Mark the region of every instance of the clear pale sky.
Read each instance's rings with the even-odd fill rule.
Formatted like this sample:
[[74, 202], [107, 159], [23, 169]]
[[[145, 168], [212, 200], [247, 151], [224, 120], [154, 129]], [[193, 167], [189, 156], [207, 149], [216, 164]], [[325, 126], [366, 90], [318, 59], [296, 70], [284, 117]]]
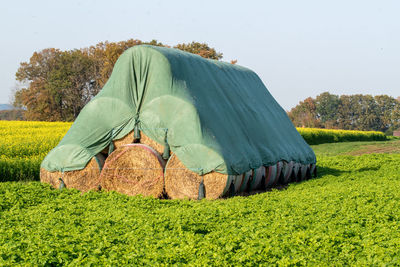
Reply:
[[400, 1], [355, 1], [349, 0], [321, 1], [232, 1], [203, 0], [199, 1], [158, 1], [154, 0], [138, 1], [97, 1], [93, 0], [83, 1], [20, 1], [3, 1], [0, 11], [0, 31], [1, 35], [0, 50], [0, 103], [8, 103], [12, 89], [15, 85], [15, 74], [21, 61], [28, 61], [33, 52], [52, 47], [64, 50], [90, 46], [102, 41], [120, 41], [132, 38], [147, 41], [154, 39], [169, 45], [194, 41], [205, 42], [224, 54], [223, 60], [237, 59], [239, 64], [254, 70], [260, 77], [271, 93], [284, 109], [288, 110], [307, 97], [313, 97], [325, 91], [337, 94], [387, 94], [395, 97], [400, 96]]

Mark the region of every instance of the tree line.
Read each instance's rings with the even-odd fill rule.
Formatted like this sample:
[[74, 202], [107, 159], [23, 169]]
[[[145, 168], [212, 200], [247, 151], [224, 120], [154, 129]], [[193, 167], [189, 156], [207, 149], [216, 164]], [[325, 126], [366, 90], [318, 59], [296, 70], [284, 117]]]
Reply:
[[[73, 121], [78, 115], [81, 110], [101, 89], [105, 84], [110, 76], [114, 65], [121, 54], [127, 49], [136, 45], [147, 44], [158, 46], [169, 46], [154, 40], [148, 42], [144, 42], [134, 39], [118, 42], [101, 42], [96, 45], [84, 48], [64, 51], [54, 48], [44, 49], [38, 52], [34, 52], [29, 61], [20, 63], [20, 66], [16, 74], [16, 80], [25, 86], [15, 91], [14, 96], [14, 106], [25, 108], [24, 116], [28, 120], [57, 121]], [[223, 54], [210, 47], [205, 43], [194, 42], [186, 44], [178, 44], [173, 47], [208, 58], [218, 60], [222, 59]]]
[[[25, 86], [14, 91], [14, 106], [23, 108], [23, 110], [8, 112], [0, 115], [2, 119], [12, 118], [48, 121], [72, 121], [76, 118], [83, 107], [98, 93], [105, 84], [110, 76], [115, 63], [121, 54], [127, 49], [136, 45], [147, 44], [158, 46], [169, 46], [155, 40], [144, 42], [135, 38], [119, 42], [101, 42], [93, 46], [77, 49], [63, 51], [55, 48], [47, 48], [33, 54], [28, 62], [22, 62], [16, 74], [16, 80]], [[336, 95], [325, 92], [314, 98], [310, 97], [301, 102], [295, 107], [288, 114], [295, 126], [300, 127], [333, 128], [356, 130], [373, 130], [382, 131], [390, 134], [395, 129], [400, 128], [400, 97], [396, 99], [386, 95], [373, 96], [369, 95]], [[208, 58], [218, 60], [222, 59], [223, 54], [210, 47], [205, 43], [194, 42], [174, 45], [173, 47]], [[235, 65], [236, 60], [230, 62]]]
[[290, 110], [288, 114], [295, 126], [300, 127], [331, 128], [335, 129], [356, 130], [370, 130], [381, 131], [391, 135], [395, 129], [400, 128], [400, 96], [396, 99], [387, 95], [379, 95], [375, 96], [358, 94], [352, 95], [337, 95], [325, 92], [314, 98], [310, 97], [301, 102], [295, 107]]

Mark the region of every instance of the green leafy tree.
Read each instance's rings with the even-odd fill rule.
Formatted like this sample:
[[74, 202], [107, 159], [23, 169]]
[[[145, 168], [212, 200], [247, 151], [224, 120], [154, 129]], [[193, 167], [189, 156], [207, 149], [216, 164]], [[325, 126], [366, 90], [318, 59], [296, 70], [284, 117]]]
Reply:
[[26, 106], [27, 110], [25, 114], [27, 119], [32, 120], [65, 121], [73, 120], [79, 113], [82, 108], [93, 96], [93, 87], [91, 81], [95, 78], [93, 69], [94, 65], [93, 59], [83, 52], [79, 50], [66, 51], [62, 52], [55, 49], [46, 49], [39, 52], [34, 53], [29, 62], [22, 63], [16, 75], [18, 80], [29, 85], [29, 86], [16, 92], [15, 99], [15, 105], [19, 105]]
[[396, 102], [395, 106], [393, 110], [392, 117], [391, 116], [393, 124], [391, 128], [392, 132], [395, 130], [399, 130], [400, 132], [400, 98], [399, 96], [396, 100]]
[[325, 92], [317, 96], [315, 101], [316, 107], [317, 118], [319, 118], [322, 124], [323, 124], [328, 128], [332, 128], [338, 125], [337, 124], [338, 115], [337, 113], [340, 101], [339, 102], [339, 97], [336, 95], [330, 94], [329, 92]]
[[302, 127], [315, 128], [320, 127], [320, 124], [318, 118], [317, 120], [316, 108], [315, 99], [309, 97], [300, 103], [288, 113], [289, 116], [296, 127]]
[[54, 69], [50, 73], [47, 81], [48, 87], [54, 98], [57, 104], [63, 121], [69, 121], [74, 119], [78, 115], [80, 111], [90, 100], [96, 92], [92, 82], [90, 82], [95, 80], [94, 64], [94, 60], [86, 54], [80, 50], [74, 50], [70, 51], [66, 51], [62, 53]]
[[376, 103], [374, 98], [370, 95], [365, 95], [361, 97], [361, 112], [359, 115], [359, 127], [357, 127], [361, 130], [379, 130], [381, 127], [379, 112], [378, 106]]
[[374, 97], [375, 101], [377, 105], [378, 113], [379, 111], [380, 129], [378, 130], [385, 132], [395, 124], [395, 118], [393, 117], [395, 110], [397, 102], [398, 101], [394, 98], [387, 95], [379, 95]]
[[22, 62], [16, 74], [16, 79], [20, 82], [29, 85], [17, 91], [16, 92], [14, 100], [16, 106], [23, 106], [27, 108], [25, 115], [28, 120], [47, 120], [51, 121], [62, 120], [61, 112], [58, 106], [57, 100], [59, 97], [58, 92], [53, 91], [49, 86], [48, 81], [57, 64], [57, 62], [61, 56], [62, 52], [58, 49], [50, 48], [34, 53], [28, 62]]
[[357, 119], [355, 111], [356, 107], [358, 103], [354, 98], [353, 96], [345, 95], [341, 95], [339, 99], [339, 106], [337, 111], [338, 115], [338, 128], [348, 130], [352, 130], [357, 129]]
[[[349, 130], [372, 130], [385, 132], [390, 134], [400, 126], [400, 100], [386, 95], [380, 95], [376, 96], [356, 94], [357, 95], [345, 95], [337, 96], [326, 92], [317, 96], [316, 99], [308, 98], [291, 110], [288, 114], [291, 119], [296, 126], [316, 127], [331, 128], [337, 128]], [[313, 122], [310, 118], [315, 118]]]

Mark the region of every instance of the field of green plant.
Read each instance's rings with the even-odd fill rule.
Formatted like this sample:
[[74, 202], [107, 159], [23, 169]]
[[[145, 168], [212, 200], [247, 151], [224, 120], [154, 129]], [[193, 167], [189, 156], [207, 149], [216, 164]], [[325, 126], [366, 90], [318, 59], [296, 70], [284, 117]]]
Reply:
[[379, 142], [353, 142], [316, 145], [312, 146], [317, 155], [319, 178], [289, 185], [286, 189], [271, 191], [246, 197], [237, 197], [213, 201], [163, 200], [139, 197], [130, 197], [112, 192], [91, 192], [84, 194], [72, 189], [56, 190], [38, 182], [0, 182], [0, 266], [29, 265], [128, 265], [168, 265], [172, 264], [211, 265], [258, 265], [262, 264], [301, 265], [400, 265], [400, 162], [399, 139]]
[[319, 265], [377, 265], [390, 264], [395, 265], [400, 263], [400, 212], [398, 208], [400, 201], [400, 154], [372, 154], [360, 156], [319, 156], [320, 178], [290, 185], [286, 190], [277, 190], [247, 197], [235, 197], [230, 199], [213, 201], [176, 201], [126, 196], [115, 193], [88, 193], [83, 195], [75, 190], [55, 190], [38, 182], [0, 182], [0, 265], [13, 265], [17, 263], [32, 265], [59, 265], [69, 263], [74, 265], [179, 264], [212, 265], [244, 265], [267, 264], [298, 265], [312, 264]]

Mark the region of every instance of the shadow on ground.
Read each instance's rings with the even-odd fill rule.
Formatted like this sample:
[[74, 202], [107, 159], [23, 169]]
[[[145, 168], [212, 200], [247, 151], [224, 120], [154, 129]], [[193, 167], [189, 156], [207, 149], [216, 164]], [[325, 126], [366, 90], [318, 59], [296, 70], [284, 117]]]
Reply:
[[332, 168], [328, 167], [325, 167], [317, 166], [317, 171], [318, 173], [317, 178], [322, 176], [323, 175], [328, 175], [339, 176], [345, 173], [349, 173], [351, 171], [345, 171]]

